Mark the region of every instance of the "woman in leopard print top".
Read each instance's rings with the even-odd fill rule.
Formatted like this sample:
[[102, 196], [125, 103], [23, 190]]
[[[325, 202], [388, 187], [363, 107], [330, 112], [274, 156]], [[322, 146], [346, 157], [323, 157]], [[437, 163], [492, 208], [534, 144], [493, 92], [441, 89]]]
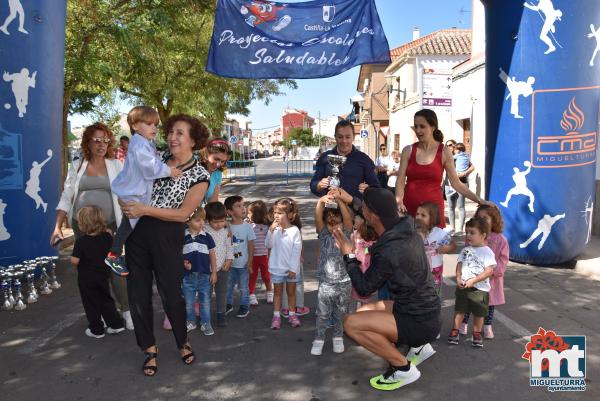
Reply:
[[182, 252], [184, 237], [185, 223], [204, 197], [209, 183], [209, 174], [195, 158], [192, 152], [205, 147], [209, 136], [207, 128], [195, 118], [185, 115], [177, 115], [168, 119], [164, 125], [171, 156], [166, 162], [169, 167], [176, 167], [184, 173], [176, 179], [168, 178], [155, 180], [150, 206], [139, 203], [122, 203], [122, 210], [129, 218], [141, 218], [126, 243], [126, 260], [130, 273], [128, 279], [128, 290], [137, 342], [146, 355], [143, 367], [144, 375], [153, 376], [157, 370], [157, 348], [153, 331], [152, 290], [153, 275], [155, 277], [166, 313], [171, 323], [177, 346], [184, 363], [190, 365], [195, 359], [187, 337], [185, 304], [181, 291], [181, 285], [184, 269]]

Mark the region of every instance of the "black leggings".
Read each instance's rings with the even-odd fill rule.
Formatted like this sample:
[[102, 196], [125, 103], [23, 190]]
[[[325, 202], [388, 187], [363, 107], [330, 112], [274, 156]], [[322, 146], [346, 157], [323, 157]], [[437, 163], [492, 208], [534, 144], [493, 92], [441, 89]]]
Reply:
[[[484, 319], [484, 325], [491, 325], [492, 323], [494, 314], [495, 306], [488, 306], [488, 314]], [[470, 317], [470, 313], [465, 313], [463, 320], [463, 323], [468, 324], [468, 322]]]
[[165, 312], [171, 323], [177, 346], [180, 350], [187, 341], [186, 316], [185, 303], [182, 293], [181, 287], [183, 275], [183, 257], [184, 223], [168, 222], [150, 217], [142, 217], [138, 222], [134, 230], [126, 241], [126, 261], [130, 273], [127, 277], [127, 284], [131, 314], [134, 325], [137, 342], [141, 349], [144, 350], [156, 344], [153, 329], [153, 308], [152, 303], [153, 287], [153, 278], [156, 278], [157, 287]]

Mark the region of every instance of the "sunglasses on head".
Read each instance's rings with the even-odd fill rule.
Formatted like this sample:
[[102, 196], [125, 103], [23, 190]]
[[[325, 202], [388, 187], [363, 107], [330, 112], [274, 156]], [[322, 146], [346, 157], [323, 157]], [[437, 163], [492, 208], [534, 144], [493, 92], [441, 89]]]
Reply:
[[102, 142], [107, 144], [111, 142], [112, 140], [109, 138], [91, 138], [92, 141], [98, 143], [102, 143]]

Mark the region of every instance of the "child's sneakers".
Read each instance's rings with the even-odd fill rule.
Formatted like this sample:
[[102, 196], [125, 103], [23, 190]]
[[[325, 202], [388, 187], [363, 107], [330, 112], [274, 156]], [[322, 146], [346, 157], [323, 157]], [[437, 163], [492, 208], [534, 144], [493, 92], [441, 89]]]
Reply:
[[494, 338], [494, 334], [491, 325], [484, 325], [483, 329], [484, 335], [483, 333], [484, 339], [492, 339]]
[[436, 353], [433, 347], [428, 343], [420, 347], [411, 347], [406, 355], [406, 359], [410, 361], [413, 365], [417, 366], [424, 361]]
[[134, 327], [130, 311], [126, 311], [122, 313], [122, 316], [124, 320], [126, 329], [129, 330], [134, 330]]
[[310, 308], [305, 306], [301, 306], [303, 307], [297, 307], [296, 310], [296, 314], [299, 316], [304, 316], [310, 313]]
[[240, 305], [240, 306], [236, 315], [236, 317], [240, 318], [244, 318], [248, 316], [249, 312], [249, 306], [245, 305]]
[[110, 334], [117, 334], [123, 332], [125, 329], [125, 327], [117, 328], [116, 329], [109, 327], [108, 326], [105, 330], [105, 333]]
[[196, 329], [197, 327], [197, 325], [193, 322], [189, 321], [186, 323], [186, 327], [188, 332]]
[[459, 343], [459, 330], [455, 329], [452, 329], [448, 337], [448, 343], [454, 345], [458, 345]]
[[[301, 316], [302, 316], [306, 315], [310, 313], [310, 308], [305, 306], [301, 307], [297, 307], [296, 310], [296, 315]], [[282, 316], [287, 318], [289, 315], [289, 310], [287, 309], [281, 309], [281, 314]]]
[[214, 335], [215, 332], [210, 323], [202, 323], [200, 329], [203, 333], [205, 336], [209, 336]]
[[98, 334], [94, 334], [88, 327], [85, 331], [86, 336], [98, 339], [102, 338], [106, 335], [104, 333]]
[[250, 294], [249, 297], [249, 304], [253, 306], [255, 306], [259, 304], [259, 303], [255, 294]]
[[271, 329], [275, 330], [279, 330], [281, 327], [281, 316], [273, 316], [271, 325]]
[[343, 337], [333, 337], [333, 341], [332, 339], [333, 345], [333, 352], [336, 353], [343, 353], [345, 349], [343, 339]]
[[312, 355], [318, 356], [322, 355], [323, 345], [324, 347], [324, 341], [322, 340], [314, 340], [312, 344], [312, 345], [310, 353]]
[[478, 348], [482, 348], [483, 346], [483, 339], [481, 333], [482, 332], [475, 332], [474, 330], [472, 340], [472, 346]]
[[225, 314], [227, 315], [233, 311], [233, 305], [229, 304], [227, 304], [226, 307]]
[[119, 255], [113, 254], [111, 251], [105, 259], [105, 264], [110, 267], [114, 274], [121, 276], [126, 276], [130, 274], [124, 263]]
[[274, 292], [272, 291], [267, 291], [266, 296], [266, 300], [267, 304], [273, 304], [274, 296]]
[[385, 391], [394, 390], [418, 380], [420, 377], [420, 371], [412, 363], [406, 372], [390, 366], [386, 372], [381, 375], [372, 378], [370, 381], [371, 386], [376, 389]]
[[464, 323], [460, 323], [458, 331], [459, 331], [459, 334], [463, 335], [467, 335], [468, 328], [468, 324], [463, 322]]
[[292, 315], [290, 314], [288, 318], [288, 321], [293, 328], [296, 328], [301, 326], [301, 323], [299, 319], [297, 314]]

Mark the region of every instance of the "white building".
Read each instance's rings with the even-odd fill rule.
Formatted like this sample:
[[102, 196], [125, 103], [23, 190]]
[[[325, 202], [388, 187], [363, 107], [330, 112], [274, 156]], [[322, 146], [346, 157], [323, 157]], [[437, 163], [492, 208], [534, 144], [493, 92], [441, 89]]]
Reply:
[[389, 96], [389, 126], [388, 149], [401, 151], [402, 148], [415, 142], [416, 138], [412, 129], [415, 112], [423, 108], [432, 108], [438, 116], [439, 129], [448, 137], [453, 130], [452, 105], [452, 69], [470, 56], [471, 50], [471, 30], [465, 29], [442, 29], [420, 38], [417, 29], [413, 33], [413, 41], [391, 50], [392, 62], [385, 70], [386, 75], [391, 79], [391, 90]]
[[472, 19], [472, 49], [470, 58], [453, 68], [452, 76], [453, 80], [451, 120], [451, 128], [446, 138], [464, 143], [475, 167], [476, 174], [470, 174], [470, 188], [481, 196], [485, 195], [486, 130], [485, 107], [485, 14], [484, 5], [478, 0], [474, 0], [473, 4]]

